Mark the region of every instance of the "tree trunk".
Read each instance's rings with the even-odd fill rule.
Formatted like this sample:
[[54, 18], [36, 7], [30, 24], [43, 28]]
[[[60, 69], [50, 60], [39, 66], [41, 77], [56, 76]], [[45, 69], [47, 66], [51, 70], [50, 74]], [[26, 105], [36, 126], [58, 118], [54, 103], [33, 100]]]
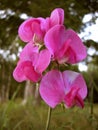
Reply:
[[38, 84], [34, 84], [32, 83], [28, 80], [26, 83], [25, 89], [24, 92], [24, 98], [22, 104], [26, 104], [28, 100], [28, 99], [32, 99], [32, 102], [35, 106], [36, 104], [39, 105], [40, 104], [40, 100], [41, 100], [38, 89]]

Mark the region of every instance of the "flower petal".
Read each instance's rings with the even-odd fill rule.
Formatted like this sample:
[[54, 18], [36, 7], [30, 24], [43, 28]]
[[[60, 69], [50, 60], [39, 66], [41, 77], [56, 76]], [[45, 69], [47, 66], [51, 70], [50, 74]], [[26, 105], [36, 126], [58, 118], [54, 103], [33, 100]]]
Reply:
[[40, 94], [42, 98], [49, 106], [53, 108], [58, 104], [62, 102], [64, 102], [67, 107], [72, 107], [74, 105], [78, 105], [78, 106], [83, 108], [84, 105], [83, 100], [87, 95], [87, 87], [85, 82], [83, 78], [79, 73], [71, 71], [65, 71], [61, 73], [61, 72], [57, 70], [53, 70], [49, 72], [42, 78], [42, 80], [40, 84]]
[[82, 98], [78, 93], [78, 92], [80, 88], [76, 87], [72, 87], [70, 91], [65, 95], [64, 100], [65, 104], [67, 108], [71, 107], [75, 105], [77, 105], [82, 108], [84, 107], [84, 103]]
[[87, 95], [87, 87], [84, 79], [82, 75], [79, 73], [67, 70], [68, 71], [65, 71], [62, 73], [63, 77], [64, 83], [66, 86], [66, 93], [67, 93], [72, 89], [70, 88], [75, 87], [79, 88], [79, 92], [78, 90], [79, 95], [83, 98], [81, 99], [85, 99], [85, 98]]
[[29, 19], [23, 22], [20, 26], [18, 32], [19, 36], [21, 39], [22, 40], [25, 42], [29, 42], [33, 40], [34, 33], [36, 36], [38, 41], [41, 41], [43, 38], [45, 32], [44, 31], [42, 27], [42, 26], [44, 23], [45, 22], [43, 18], [29, 18]]
[[65, 29], [63, 25], [56, 25], [50, 29], [46, 34], [44, 41], [45, 41], [45, 45], [49, 50], [54, 57], [54, 59], [58, 60], [59, 63], [62, 63], [66, 61], [68, 63], [69, 63], [73, 64], [78, 62], [86, 58], [87, 55], [86, 48], [79, 37], [78, 36], [74, 31], [70, 29], [66, 30]]
[[38, 47], [33, 45], [32, 41], [31, 43], [30, 41], [28, 44], [27, 43], [21, 52], [20, 55], [20, 60], [22, 61], [31, 60], [31, 58], [33, 54], [34, 53], [38, 53]]
[[64, 86], [62, 77], [62, 73], [60, 71], [56, 70], [53, 70], [49, 72], [42, 78], [42, 80], [40, 84], [40, 89], [39, 87], [40, 94], [42, 98], [49, 106], [53, 108], [62, 101], [65, 95]]
[[44, 27], [46, 32], [51, 28], [50, 19], [48, 16], [45, 20]]
[[27, 61], [22, 63], [24, 66], [23, 71], [24, 69], [24, 74], [25, 74], [27, 78], [33, 82], [37, 82], [41, 79], [42, 75], [41, 73], [37, 73], [34, 69], [33, 65], [32, 67], [32, 62]]
[[63, 24], [64, 22], [64, 10], [60, 8], [57, 8], [53, 10], [50, 17], [51, 26], [53, 26], [57, 24]]
[[21, 82], [27, 80], [27, 78], [24, 73], [23, 68], [23, 64], [20, 62], [19, 62], [13, 72], [13, 76], [14, 78], [17, 82]]
[[65, 38], [64, 38], [66, 42], [69, 38], [70, 40], [69, 48], [66, 50], [65, 55], [67, 58], [68, 56], [68, 61], [66, 62], [71, 63], [76, 63], [86, 58], [87, 54], [86, 48], [79, 37], [73, 30], [70, 29], [66, 30], [65, 34]]
[[24, 62], [19, 61], [19, 62], [16, 67], [13, 73], [13, 75], [16, 81], [21, 82], [26, 80], [30, 80], [34, 82], [36, 82], [40, 80], [42, 75], [34, 71], [34, 69], [32, 65], [32, 62], [28, 61], [24, 61]]
[[[56, 59], [57, 60], [59, 64], [61, 64], [65, 62], [67, 62], [69, 57], [66, 57], [68, 56], [64, 53], [68, 50], [70, 43], [71, 40], [69, 38], [64, 44], [60, 50], [55, 53], [55, 55], [54, 59]], [[73, 55], [72, 54], [72, 56], [73, 56]]]
[[64, 43], [64, 39], [65, 35], [64, 33], [65, 31], [65, 27], [62, 25], [56, 25], [53, 27], [46, 33], [44, 41], [45, 41], [45, 45], [48, 49], [50, 52], [50, 53], [54, 55], [55, 52], [59, 51], [59, 49], [61, 49]]
[[34, 67], [37, 72], [41, 73], [47, 68], [49, 64], [51, 59], [51, 55], [49, 51], [46, 49], [42, 50], [39, 54], [38, 59], [36, 61], [35, 67]]
[[33, 32], [31, 27], [33, 20], [34, 22], [34, 18], [30, 18], [28, 19], [21, 24], [19, 28], [18, 32], [20, 39], [24, 41], [24, 42], [28, 42], [31, 41], [32, 37], [33, 39], [34, 31]]
[[64, 21], [64, 10], [60, 8], [55, 8], [57, 9], [54, 9], [51, 13], [50, 17], [48, 17], [46, 18], [44, 23], [44, 27], [46, 31], [46, 32], [54, 26], [59, 24], [63, 25]]
[[31, 28], [32, 26], [32, 31], [34, 32], [35, 36], [36, 37], [35, 42], [42, 42], [43, 41], [44, 33], [41, 29], [41, 19], [35, 19], [32, 23]]

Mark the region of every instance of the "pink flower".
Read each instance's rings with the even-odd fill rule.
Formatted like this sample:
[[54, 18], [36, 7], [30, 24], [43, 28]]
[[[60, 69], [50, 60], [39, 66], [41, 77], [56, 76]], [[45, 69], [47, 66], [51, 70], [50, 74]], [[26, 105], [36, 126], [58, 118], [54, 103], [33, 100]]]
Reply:
[[32, 43], [28, 43], [24, 48], [21, 53], [20, 55], [20, 59], [13, 73], [13, 75], [16, 81], [21, 82], [25, 80], [31, 80], [32, 82], [36, 82], [40, 80], [42, 76], [42, 73], [48, 66], [49, 65], [51, 56], [48, 50], [46, 49], [43, 50], [39, 52], [38, 49], [38, 47], [33, 46], [33, 44]]
[[26, 42], [30, 42], [31, 41], [36, 37], [36, 41], [41, 42], [42, 42], [45, 32], [43, 28], [43, 23], [44, 25], [45, 19], [43, 18], [30, 18], [28, 19], [21, 24], [18, 31], [19, 36], [22, 41]]
[[46, 32], [51, 28], [54, 26], [59, 24], [60, 25], [61, 23], [61, 26], [64, 22], [64, 10], [60, 8], [55, 8], [57, 9], [54, 9], [51, 13], [50, 17], [47, 17], [45, 23], [45, 28]]
[[38, 18], [30, 18], [22, 23], [19, 28], [18, 33], [21, 40], [25, 42], [29, 42], [33, 40], [33, 42], [37, 42], [40, 43], [44, 41], [44, 38], [45, 34], [49, 29], [57, 24], [63, 24], [64, 18], [64, 13], [63, 9], [59, 8], [58, 8], [54, 10], [53, 10], [50, 16], [51, 17], [49, 17], [45, 19], [40, 17]]
[[64, 26], [62, 25], [56, 25], [53, 27], [46, 33], [44, 41], [45, 41], [45, 45], [48, 49], [52, 55], [54, 60], [56, 60], [60, 63], [64, 63], [65, 62], [73, 64], [78, 62], [86, 58], [87, 54], [86, 52], [86, 48], [83, 44], [81, 40], [78, 36], [74, 31], [70, 29], [66, 30]]
[[87, 87], [85, 82], [81, 74], [79, 74], [79, 73], [67, 70], [68, 71], [61, 72], [57, 70], [53, 70], [49, 72], [42, 78], [42, 82], [41, 80], [39, 91], [40, 89], [40, 94], [42, 98], [49, 106], [53, 108], [57, 105], [62, 102], [64, 102], [65, 106], [67, 107], [71, 107], [75, 105], [80, 106], [78, 107], [83, 107], [84, 105], [83, 101], [87, 95]]

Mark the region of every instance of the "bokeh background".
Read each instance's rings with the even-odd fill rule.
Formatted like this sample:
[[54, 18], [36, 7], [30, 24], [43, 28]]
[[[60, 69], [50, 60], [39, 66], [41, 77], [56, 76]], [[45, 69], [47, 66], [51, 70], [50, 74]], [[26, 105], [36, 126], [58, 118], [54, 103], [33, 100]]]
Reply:
[[88, 94], [87, 98], [85, 102], [86, 106], [83, 111], [76, 108], [71, 110], [65, 109], [64, 111], [60, 105], [54, 110], [53, 115], [50, 126], [50, 130], [79, 130], [98, 130], [98, 0], [13, 0], [0, 0], [0, 130], [40, 130], [44, 130], [47, 112], [47, 107], [41, 100], [40, 96], [38, 92], [38, 85], [29, 83], [29, 81], [21, 83], [17, 83], [13, 78], [12, 74], [15, 67], [17, 63], [19, 54], [25, 44], [19, 39], [18, 34], [18, 28], [21, 23], [26, 19], [30, 17], [45, 17], [49, 16], [52, 10], [58, 7], [63, 8], [65, 12], [65, 19], [64, 23], [67, 28], [71, 28], [76, 31], [83, 41], [87, 48], [87, 53], [88, 55], [86, 59], [80, 63], [66, 68], [61, 69], [70, 69], [76, 71], [78, 71], [82, 73], [86, 81], [88, 88]]

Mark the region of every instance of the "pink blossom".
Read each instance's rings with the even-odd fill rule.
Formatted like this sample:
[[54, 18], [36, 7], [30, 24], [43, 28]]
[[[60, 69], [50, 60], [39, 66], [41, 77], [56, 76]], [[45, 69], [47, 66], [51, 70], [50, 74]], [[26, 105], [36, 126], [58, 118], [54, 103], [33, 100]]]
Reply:
[[76, 105], [83, 108], [84, 104], [83, 100], [84, 100], [87, 95], [87, 87], [85, 82], [81, 74], [79, 74], [79, 73], [67, 70], [68, 71], [61, 72], [57, 70], [52, 70], [46, 74], [42, 79], [41, 81], [39, 91], [40, 89], [40, 94], [42, 98], [49, 106], [53, 108], [60, 103], [63, 102], [67, 108]]
[[49, 17], [45, 19], [41, 17], [35, 18], [30, 18], [24, 21], [20, 26], [18, 32], [20, 39], [25, 42], [29, 42], [32, 41], [40, 43], [44, 41], [44, 38], [45, 34], [49, 29], [57, 24], [63, 24], [64, 20], [64, 13], [63, 9], [59, 8], [55, 8], [57, 9], [53, 10], [50, 16], [51, 17]]
[[64, 21], [64, 10], [60, 8], [55, 8], [57, 9], [54, 9], [51, 13], [50, 17], [47, 17], [45, 21], [45, 28], [46, 32], [51, 28], [54, 26], [59, 24], [60, 26], [60, 24], [63, 25]]
[[52, 55], [54, 60], [56, 60], [60, 63], [64, 63], [65, 62], [73, 64], [78, 62], [86, 58], [87, 54], [86, 52], [86, 48], [83, 44], [81, 40], [78, 36], [73, 30], [69, 29], [66, 30], [64, 26], [62, 25], [56, 25], [53, 27], [46, 33], [45, 37], [44, 41], [45, 39], [45, 45], [48, 49]]
[[13, 73], [13, 75], [16, 81], [21, 82], [25, 80], [31, 80], [32, 82], [36, 82], [40, 80], [42, 76], [42, 73], [48, 66], [49, 65], [51, 56], [48, 50], [46, 49], [43, 50], [39, 52], [38, 49], [38, 47], [35, 47], [32, 43], [28, 43], [23, 49], [21, 53], [20, 54], [19, 61]]
[[43, 39], [45, 32], [43, 28], [43, 23], [44, 25], [45, 19], [43, 18], [30, 18], [26, 20], [20, 25], [18, 32], [20, 39], [25, 42], [29, 42], [32, 41], [36, 36], [36, 41], [41, 42]]

